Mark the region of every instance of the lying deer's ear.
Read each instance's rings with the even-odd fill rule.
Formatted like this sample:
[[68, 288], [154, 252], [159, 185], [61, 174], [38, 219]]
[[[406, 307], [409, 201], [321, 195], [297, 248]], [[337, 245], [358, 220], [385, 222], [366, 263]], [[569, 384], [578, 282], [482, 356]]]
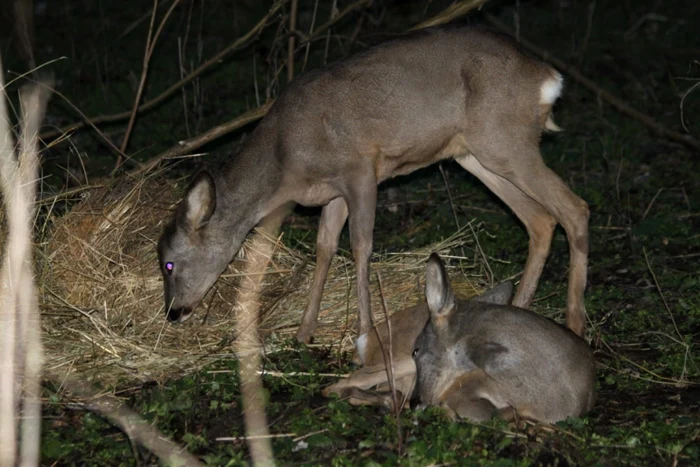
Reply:
[[512, 281], [506, 281], [485, 292], [481, 295], [472, 299], [472, 300], [484, 303], [499, 305], [506, 305], [510, 304], [513, 296], [514, 286]]
[[427, 264], [425, 295], [432, 318], [438, 318], [444, 316], [452, 311], [455, 307], [455, 298], [452, 292], [447, 273], [442, 260], [436, 253], [432, 253]]
[[215, 210], [216, 206], [216, 195], [214, 181], [211, 175], [205, 170], [201, 170], [195, 177], [187, 191], [178, 211], [178, 215], [181, 221], [186, 225], [188, 229], [193, 231], [202, 227], [209, 221]]

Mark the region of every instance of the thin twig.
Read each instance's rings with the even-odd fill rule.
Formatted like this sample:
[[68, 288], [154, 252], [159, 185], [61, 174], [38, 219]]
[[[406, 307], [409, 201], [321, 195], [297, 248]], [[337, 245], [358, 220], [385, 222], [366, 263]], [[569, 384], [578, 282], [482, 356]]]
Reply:
[[274, 434], [260, 435], [248, 436], [226, 437], [218, 437], [214, 439], [218, 442], [245, 441], [247, 442], [251, 441], [260, 440], [265, 440], [281, 438], [291, 438], [296, 436], [296, 433], [283, 433], [281, 434]]
[[488, 258], [484, 252], [481, 246], [477, 235], [475, 231], [471, 222], [468, 224], [470, 229], [479, 253], [483, 260], [487, 270], [487, 279], [492, 286], [494, 283], [494, 275], [489, 263]]
[[288, 42], [288, 61], [287, 59], [288, 82], [291, 82], [294, 77], [294, 56], [296, 36], [295, 35], [297, 18], [298, 8], [298, 0], [291, 0], [291, 8], [289, 22], [289, 30], [290, 34]]
[[[326, 36], [326, 41], [324, 51], [323, 64], [326, 65], [329, 54], [330, 38], [330, 27]], [[330, 16], [330, 21], [333, 21], [337, 15], [338, 11], [337, 6], [337, 0], [333, 0], [331, 7]]]
[[593, 20], [596, 8], [596, 0], [592, 0], [588, 6], [588, 13], [586, 30], [582, 42], [579, 52], [578, 66], [581, 67], [584, 61], [586, 51], [590, 40]]
[[[142, 73], [131, 113], [123, 141], [120, 149], [121, 153], [125, 153], [134, 126], [137, 113], [147, 78], [149, 66], [157, 41], [166, 23], [172, 12], [179, 4], [180, 0], [175, 0], [165, 14], [159, 25], [154, 36], [153, 31], [158, 5], [158, 0], [154, 0], [153, 10], [145, 47]], [[118, 170], [124, 162], [123, 156], [118, 156], [114, 171]]]
[[[150, 56], [150, 49], [155, 21], [158, 5], [158, 0], [154, 0], [146, 41], [141, 76], [137, 90], [129, 120], [120, 150], [123, 154], [124, 153], [128, 144], [135, 120], [136, 115], [145, 84]], [[117, 170], [123, 163], [122, 155], [118, 156], [116, 165], [114, 170]]]
[[454, 4], [447, 8], [437, 15], [430, 19], [422, 22], [410, 29], [411, 30], [415, 30], [440, 25], [444, 24], [453, 20], [458, 17], [462, 16], [474, 9], [479, 8], [489, 0], [464, 0]]
[[[388, 343], [389, 347], [388, 352], [389, 361], [384, 363], [387, 369], [387, 375], [392, 397], [397, 427], [397, 436], [398, 454], [400, 458], [403, 453], [402, 426], [401, 417], [401, 412], [403, 404], [399, 403], [396, 387], [394, 367], [393, 356], [393, 344], [391, 324], [390, 320], [382, 283], [381, 274], [377, 271], [378, 284], [387, 326], [388, 338]], [[381, 339], [377, 336], [381, 346]]]
[[[310, 26], [309, 31], [309, 37], [313, 36], [314, 28], [316, 20], [319, 0], [315, 0], [314, 8], [313, 12]], [[306, 68], [307, 62], [309, 57], [311, 42], [307, 42], [305, 51], [304, 60], [302, 66], [302, 73]]]
[[658, 196], [664, 191], [664, 188], [660, 188], [653, 197], [649, 203], [642, 216], [641, 220], [645, 220]]
[[683, 127], [686, 132], [690, 133], [690, 131], [687, 127], [685, 122], [684, 113], [684, 102], [687, 96], [693, 92], [696, 88], [700, 87], [700, 81], [698, 81], [684, 93], [680, 102], [680, 115], [681, 123]]
[[653, 269], [650, 263], [647, 254], [645, 246], [643, 249], [643, 253], [647, 267], [651, 275], [658, 293], [670, 318], [677, 335], [682, 342], [684, 340], [683, 336], [679, 330], [676, 323], [675, 319], [665, 298], [657, 279]]
[[444, 171], [442, 163], [438, 165], [445, 185], [452, 211], [454, 219], [456, 224], [457, 230], [461, 229], [458, 218], [456, 210], [451, 193], [448, 181]]

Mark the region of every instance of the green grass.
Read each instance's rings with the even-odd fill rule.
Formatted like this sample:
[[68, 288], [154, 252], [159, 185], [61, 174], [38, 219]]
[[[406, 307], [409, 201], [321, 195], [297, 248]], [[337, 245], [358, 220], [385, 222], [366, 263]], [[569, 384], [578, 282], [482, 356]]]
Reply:
[[[396, 420], [380, 408], [353, 407], [342, 401], [322, 399], [319, 391], [333, 380], [313, 374], [350, 371], [349, 356], [294, 346], [265, 358], [265, 369], [286, 373], [304, 371], [313, 376], [265, 377], [271, 432], [290, 435], [273, 439], [274, 454], [281, 464], [379, 465], [696, 465], [700, 465], [700, 267], [700, 188], [697, 153], [657, 137], [641, 124], [622, 116], [567, 77], [563, 100], [557, 104], [555, 119], [567, 131], [543, 138], [544, 161], [590, 204], [590, 262], [586, 305], [590, 321], [588, 336], [599, 364], [597, 405], [589, 415], [545, 429], [493, 421], [483, 425], [450, 422], [436, 409], [402, 413], [403, 452], [399, 453]], [[558, 22], [554, 2], [520, 1], [521, 34], [582, 69], [583, 73], [610, 92], [669, 127], [680, 130], [680, 98], [700, 77], [698, 28], [700, 12], [695, 2], [597, 2], [588, 45], [582, 55], [588, 2], [573, 2]], [[450, 204], [442, 175], [435, 166], [388, 183], [380, 189], [374, 249], [392, 251], [425, 246], [456, 230], [453, 208], [461, 225], [474, 220], [482, 247], [497, 281], [521, 272], [527, 253], [527, 236], [515, 217], [487, 190], [455, 163], [443, 164], [454, 204]], [[109, 2], [75, 3], [37, 18], [39, 58], [69, 57], [52, 66], [62, 91], [88, 116], [130, 109], [141, 66], [147, 20], [121, 38], [122, 31], [148, 11], [149, 5], [132, 1], [129, 8], [111, 8]], [[244, 433], [235, 361], [223, 360], [204, 370], [161, 385], [148, 385], [119, 392], [126, 402], [166, 434], [211, 465], [242, 465], [250, 460], [244, 441], [216, 441], [221, 437], [241, 437]], [[156, 461], [106, 420], [71, 403], [48, 384], [42, 447], [44, 465], [132, 465]], [[254, 75], [262, 90], [287, 49], [272, 50], [275, 27], [270, 28], [253, 44], [187, 89], [190, 134], [196, 134], [255, 106]], [[129, 151], [143, 161], [187, 137], [181, 94], [138, 119]], [[72, 138], [74, 149], [62, 144], [47, 152], [43, 166], [49, 185], [60, 189], [65, 177], [60, 166], [77, 166], [79, 151], [91, 178], [104, 174], [114, 166], [114, 156], [92, 133], [80, 132]], [[254, 24], [265, 11], [265, 4], [233, 10], [231, 5], [205, 5], [201, 44], [205, 60]], [[565, 305], [568, 246], [563, 231], [557, 230], [533, 309], [560, 320]], [[177, 38], [185, 34], [187, 10], [178, 9], [164, 32], [153, 60], [145, 98], [153, 97], [178, 79]], [[420, 21], [426, 3], [376, 2], [370, 13], [377, 19], [384, 4], [388, 9], [377, 27], [367, 21], [358, 39], [366, 44]], [[318, 209], [297, 209], [295, 226], [285, 226], [285, 241], [293, 247], [314, 242]], [[245, 130], [206, 147], [209, 161], [220, 161], [233, 154]], [[700, 93], [699, 89], [685, 99], [685, 118], [692, 135], [700, 135]], [[58, 127], [76, 118], [65, 104], [55, 97], [48, 117]], [[196, 2], [186, 56], [196, 64], [200, 8]], [[511, 25], [514, 2], [497, 2], [486, 8]], [[390, 189], [398, 191], [400, 203], [396, 213], [385, 209]], [[323, 60], [323, 42], [311, 48], [310, 68]], [[331, 60], [348, 52], [345, 42], [331, 41]], [[109, 125], [101, 129], [120, 142], [124, 125]], [[173, 176], [194, 172], [196, 163], [184, 162], [172, 171]], [[428, 3], [428, 17], [451, 3], [437, 0]], [[341, 35], [350, 35], [357, 17], [334, 30]], [[319, 18], [328, 18], [329, 2], [320, 2]], [[21, 70], [8, 51], [7, 68]], [[302, 12], [309, 13], [314, 2], [301, 1]], [[347, 251], [347, 230], [340, 246]], [[200, 105], [191, 101], [200, 92]]]

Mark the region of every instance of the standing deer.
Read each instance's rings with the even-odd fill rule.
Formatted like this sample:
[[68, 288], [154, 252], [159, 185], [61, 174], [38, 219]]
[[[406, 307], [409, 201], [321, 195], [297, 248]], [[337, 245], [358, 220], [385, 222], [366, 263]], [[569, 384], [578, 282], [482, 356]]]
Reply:
[[[389, 407], [411, 394], [423, 405], [442, 406], [452, 418], [464, 418], [474, 421], [484, 421], [495, 415], [509, 420], [516, 414], [529, 419], [550, 423], [587, 413], [593, 406], [595, 398], [595, 363], [592, 351], [585, 341], [566, 328], [533, 312], [510, 305], [513, 289], [512, 283], [506, 282], [477, 297], [464, 301], [455, 299], [444, 266], [438, 255], [432, 254], [427, 264], [425, 303], [399, 311], [391, 316], [391, 362], [389, 358], [389, 326], [384, 322], [358, 341], [358, 352], [364, 367], [324, 390], [323, 395], [335, 394], [357, 405], [383, 405]], [[386, 368], [392, 368], [398, 400], [394, 401], [388, 385], [390, 374]]]
[[513, 304], [526, 308], [533, 298], [548, 252], [556, 223], [563, 224], [570, 246], [570, 264], [566, 324], [581, 336], [585, 326], [584, 294], [588, 249], [588, 208], [542, 160], [538, 144], [544, 129], [558, 130], [551, 117], [551, 107], [562, 91], [562, 76], [553, 68], [523, 54], [513, 40], [478, 26], [421, 30], [370, 49], [319, 70], [309, 72], [293, 80], [254, 131], [244, 149], [219, 172], [201, 171], [195, 176], [173, 218], [159, 239], [158, 252], [163, 275], [167, 318], [172, 322], [185, 321], [238, 251], [249, 231], [267, 216], [275, 216], [291, 202], [309, 206], [323, 205], [318, 231], [316, 265], [309, 301], [296, 337], [308, 343], [316, 330], [319, 306], [328, 271], [344, 222], [349, 219], [351, 247], [356, 266], [360, 336], [372, 329], [369, 286], [369, 268], [378, 183], [451, 157], [485, 184], [511, 208], [525, 226], [530, 237], [528, 258]]

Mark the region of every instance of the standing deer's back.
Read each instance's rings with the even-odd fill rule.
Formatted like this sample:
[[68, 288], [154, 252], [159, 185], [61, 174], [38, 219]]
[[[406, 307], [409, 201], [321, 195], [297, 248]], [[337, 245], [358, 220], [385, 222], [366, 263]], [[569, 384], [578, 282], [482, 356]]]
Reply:
[[[538, 141], [548, 116], [554, 97], [545, 105], [541, 105], [541, 85], [551, 79], [553, 83], [560, 83], [559, 75], [548, 66], [523, 55], [511, 40], [482, 27], [428, 30], [373, 48], [323, 69], [310, 72], [295, 79], [270, 113], [275, 120], [282, 165], [301, 180], [334, 180], [341, 172], [368, 165], [374, 166], [377, 182], [408, 173], [442, 159], [459, 155], [470, 150], [471, 135], [483, 136], [485, 130], [495, 138], [501, 130], [527, 132], [534, 142]], [[493, 116], [497, 116], [500, 128], [489, 128]], [[323, 202], [323, 199], [305, 199], [301, 196], [299, 202]]]

